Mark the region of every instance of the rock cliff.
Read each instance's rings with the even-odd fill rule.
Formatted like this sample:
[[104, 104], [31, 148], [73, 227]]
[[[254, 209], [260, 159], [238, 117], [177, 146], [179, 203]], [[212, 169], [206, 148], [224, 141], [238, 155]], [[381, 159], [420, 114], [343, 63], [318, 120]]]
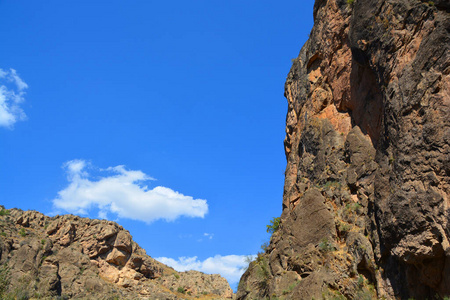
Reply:
[[314, 25], [309, 38], [289, 72], [285, 86], [285, 96], [288, 102], [285, 145], [287, 161], [281, 221], [268, 246], [249, 267], [241, 279], [237, 299], [377, 299], [439, 299], [450, 295], [450, 87], [450, 4], [448, 0], [430, 1], [408, 0], [316, 0], [314, 7]]
[[209, 275], [194, 271], [178, 272], [152, 258], [132, 240], [131, 234], [115, 222], [100, 220], [94, 220], [71, 215], [49, 217], [35, 211], [24, 211], [16, 209], [7, 210], [0, 207], [0, 299], [25, 299], [33, 298], [46, 299], [197, 299], [229, 299], [235, 296], [226, 280], [218, 275]]

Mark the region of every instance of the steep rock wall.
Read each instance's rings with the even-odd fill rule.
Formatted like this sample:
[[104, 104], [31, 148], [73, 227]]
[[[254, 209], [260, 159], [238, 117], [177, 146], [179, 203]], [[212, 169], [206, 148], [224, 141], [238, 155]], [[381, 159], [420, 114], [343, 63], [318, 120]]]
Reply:
[[353, 299], [381, 298], [392, 299], [445, 297], [450, 295], [450, 189], [450, 1], [389, 0], [316, 0], [314, 7], [314, 25], [309, 38], [289, 72], [285, 87], [285, 96], [288, 101], [285, 147], [287, 162], [281, 225], [273, 235], [269, 247], [251, 264], [240, 281], [237, 299], [254, 299], [269, 298], [300, 299], [343, 297]]

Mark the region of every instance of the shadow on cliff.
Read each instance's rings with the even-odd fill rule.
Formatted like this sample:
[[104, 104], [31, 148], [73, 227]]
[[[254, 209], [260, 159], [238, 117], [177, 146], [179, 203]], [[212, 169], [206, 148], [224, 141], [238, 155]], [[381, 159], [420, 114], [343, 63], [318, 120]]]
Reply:
[[345, 104], [351, 116], [352, 123], [352, 127], [359, 126], [362, 132], [369, 136], [375, 149], [376, 149], [380, 138], [383, 109], [383, 96], [375, 75], [368, 64], [367, 60], [363, 54], [352, 48], [352, 63], [350, 78], [350, 100]]

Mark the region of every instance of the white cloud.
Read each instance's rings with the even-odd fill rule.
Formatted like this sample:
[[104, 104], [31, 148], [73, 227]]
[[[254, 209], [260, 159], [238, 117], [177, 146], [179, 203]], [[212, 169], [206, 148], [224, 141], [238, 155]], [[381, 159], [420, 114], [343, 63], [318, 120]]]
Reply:
[[14, 124], [18, 121], [26, 119], [26, 115], [23, 110], [19, 105], [24, 102], [25, 89], [29, 86], [22, 80], [14, 69], [6, 70], [0, 69], [0, 126], [12, 128]]
[[230, 285], [232, 286], [238, 283], [240, 278], [244, 272], [249, 263], [249, 259], [251, 260], [255, 258], [255, 256], [236, 255], [229, 255], [225, 256], [217, 255], [216, 256], [207, 258], [203, 261], [198, 260], [197, 256], [191, 257], [180, 257], [176, 260], [171, 258], [164, 257], [154, 258], [157, 260], [181, 272], [191, 270], [195, 270], [209, 274], [218, 274], [227, 279]]
[[204, 233], [204, 236], [209, 239], [211, 239], [209, 240], [213, 239], [214, 235], [215, 234], [209, 233]]
[[91, 166], [84, 160], [72, 160], [63, 165], [67, 173], [68, 187], [58, 192], [58, 197], [53, 200], [53, 205], [57, 209], [76, 214], [86, 214], [93, 209], [98, 208], [100, 218], [106, 218], [108, 213], [116, 214], [120, 218], [125, 218], [143, 221], [148, 223], [160, 219], [172, 221], [182, 216], [203, 218], [208, 211], [208, 205], [206, 200], [186, 196], [167, 187], [159, 186], [150, 189], [142, 183], [153, 179], [141, 171], [128, 170], [123, 166], [110, 167], [106, 169], [100, 169], [100, 172], [109, 174], [94, 181], [86, 169]]

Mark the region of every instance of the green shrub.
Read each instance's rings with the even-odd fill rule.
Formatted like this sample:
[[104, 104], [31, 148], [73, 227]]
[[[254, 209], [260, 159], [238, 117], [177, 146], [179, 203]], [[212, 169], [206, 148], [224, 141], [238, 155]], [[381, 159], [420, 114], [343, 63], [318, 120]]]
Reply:
[[347, 0], [347, 4], [350, 6], [354, 4], [355, 0]]
[[269, 288], [269, 285], [270, 273], [268, 261], [265, 255], [258, 255], [256, 259], [257, 270], [256, 271], [257, 277], [259, 282], [258, 283], [259, 288], [265, 292], [267, 292]]
[[282, 294], [285, 295], [291, 293], [294, 289], [299, 283], [299, 282], [297, 279], [295, 282], [289, 285], [288, 289], [282, 291]]
[[358, 280], [358, 282], [357, 282], [359, 286], [365, 285], [364, 284], [364, 277], [361, 275], [359, 275]]
[[182, 287], [178, 287], [177, 290], [177, 292], [185, 294], [186, 292], [184, 288]]
[[29, 293], [28, 290], [22, 289], [17, 288], [15, 291], [15, 299], [20, 300], [26, 300], [30, 299]]
[[3, 299], [3, 297], [5, 294], [9, 286], [10, 282], [10, 278], [9, 269], [6, 265], [2, 265], [1, 267], [0, 265], [0, 299]]
[[[322, 292], [322, 299], [331, 300], [344, 300], [348, 299], [337, 290], [331, 290], [329, 287], [328, 289]], [[359, 299], [361, 298], [357, 298], [355, 299]]]
[[339, 232], [342, 236], [346, 236], [346, 235], [351, 229], [351, 225], [343, 222], [341, 221], [340, 220], [338, 228]]
[[346, 204], [345, 209], [347, 213], [355, 212], [357, 214], [361, 214], [363, 212], [363, 208], [361, 204], [354, 202], [356, 203]]
[[23, 237], [25, 237], [27, 233], [26, 232], [24, 228], [21, 228], [19, 232], [19, 234]]
[[0, 216], [3, 216], [11, 214], [10, 213], [8, 210], [4, 209], [3, 208], [0, 212]]
[[280, 217], [274, 217], [271, 221], [270, 219], [270, 223], [271, 224], [267, 225], [267, 232], [272, 234], [276, 232], [279, 228], [281, 219]]
[[44, 255], [41, 259], [39, 266], [41, 266], [45, 260], [46, 260], [48, 256]]
[[323, 238], [321, 242], [320, 242], [318, 246], [321, 251], [324, 252], [335, 251], [336, 249], [333, 245], [327, 238]]
[[248, 255], [243, 259], [245, 260], [245, 264], [239, 269], [242, 270], [245, 272], [246, 272], [250, 265], [253, 261], [254, 260], [254, 256], [250, 255]]
[[319, 187], [320, 188], [323, 190], [335, 189], [339, 189], [341, 187], [341, 183], [336, 181], [327, 181], [327, 182]]
[[269, 242], [264, 242], [260, 247], [264, 254], [266, 252], [270, 244]]

